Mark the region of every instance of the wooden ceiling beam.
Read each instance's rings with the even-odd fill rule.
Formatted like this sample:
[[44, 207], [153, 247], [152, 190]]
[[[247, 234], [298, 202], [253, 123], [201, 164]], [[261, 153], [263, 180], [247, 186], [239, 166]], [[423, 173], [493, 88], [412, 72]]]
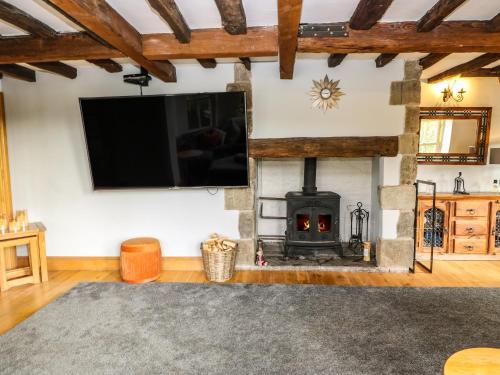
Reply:
[[142, 37], [121, 15], [104, 0], [43, 0], [48, 4], [68, 15], [96, 35], [149, 71], [153, 75], [165, 82], [176, 82], [176, 73], [175, 68], [169, 61], [159, 62], [151, 61], [144, 57], [142, 50]]
[[500, 77], [500, 66], [496, 66], [498, 67], [488, 68], [482, 68], [475, 70], [463, 73], [462, 73], [461, 77], [491, 77], [493, 78]]
[[418, 33], [414, 22], [378, 23], [369, 30], [349, 30], [349, 36], [344, 38], [332, 37], [303, 37], [298, 39], [298, 52], [313, 53], [395, 53], [415, 52], [436, 53], [479, 52], [500, 52], [500, 33], [490, 33], [486, 28], [487, 23], [480, 21], [449, 21], [443, 23], [428, 33]]
[[500, 59], [500, 53], [486, 53], [472, 60], [454, 67], [436, 75], [428, 79], [428, 83], [433, 83], [441, 81], [461, 74], [479, 69], [485, 66], [495, 62]]
[[341, 64], [347, 55], [348, 54], [330, 54], [327, 61], [328, 65], [328, 67], [332, 68], [337, 66]]
[[239, 57], [239, 59], [243, 64], [248, 71], [251, 71], [251, 61], [249, 57]]
[[489, 21], [488, 20], [487, 27], [488, 31], [493, 32], [500, 32], [500, 14], [499, 12], [496, 16]]
[[0, 1], [0, 19], [13, 25], [23, 30], [36, 37], [49, 38], [56, 36], [57, 32], [53, 29], [20, 9], [4, 1]]
[[449, 53], [431, 53], [424, 57], [419, 60], [419, 64], [422, 66], [423, 70], [424, 70], [435, 64], [443, 59], [449, 55]]
[[178, 41], [182, 43], [189, 43], [191, 36], [191, 31], [185, 20], [183, 16], [179, 10], [174, 0], [147, 0], [150, 5], [168, 24], [173, 31]]
[[377, 69], [383, 67], [392, 61], [398, 54], [396, 53], [383, 53], [385, 54], [380, 54], [376, 59], [375, 61]]
[[30, 65], [49, 72], [71, 79], [75, 79], [77, 76], [77, 69], [74, 67], [63, 63], [58, 61], [52, 62], [34, 62], [30, 63]]
[[36, 82], [36, 74], [34, 70], [25, 67], [20, 65], [12, 64], [0, 64], [0, 72], [10, 77], [21, 80], [29, 82]]
[[442, 23], [443, 20], [467, 0], [440, 0], [417, 22], [417, 32], [428, 32], [432, 30]]
[[0, 63], [17, 63], [44, 62], [68, 60], [104, 59], [125, 57], [122, 53], [113, 48], [103, 45], [97, 42], [90, 36], [84, 33], [69, 33], [67, 34], [60, 34], [54, 38], [34, 38], [29, 36], [5, 38], [0, 39]]
[[278, 0], [278, 42], [279, 48], [280, 78], [283, 79], [292, 79], [298, 43], [298, 32], [300, 21], [302, 6], [302, 0]]
[[234, 35], [246, 34], [247, 30], [246, 17], [242, 2], [241, 0], [215, 0], [218, 9], [220, 14], [223, 27], [229, 34]]
[[374, 26], [382, 17], [385, 13], [391, 4], [392, 4], [393, 0], [360, 0], [355, 11], [352, 16], [349, 22], [350, 29], [361, 30], [367, 30]]
[[88, 59], [87, 61], [105, 70], [110, 73], [117, 73], [122, 71], [123, 70], [122, 66], [118, 63], [110, 59]]
[[247, 29], [247, 34], [243, 35], [230, 35], [222, 29], [207, 29], [193, 30], [191, 36], [191, 42], [187, 44], [183, 44], [177, 41], [173, 34], [149, 34], [143, 35], [143, 52], [146, 57], [152, 60], [179, 59], [207, 58], [246, 57], [266, 57], [278, 55], [277, 32], [276, 27], [253, 27]]
[[216, 67], [217, 65], [217, 63], [215, 59], [207, 58], [209, 59], [197, 59], [197, 60], [201, 66], [207, 69], [212, 69]]

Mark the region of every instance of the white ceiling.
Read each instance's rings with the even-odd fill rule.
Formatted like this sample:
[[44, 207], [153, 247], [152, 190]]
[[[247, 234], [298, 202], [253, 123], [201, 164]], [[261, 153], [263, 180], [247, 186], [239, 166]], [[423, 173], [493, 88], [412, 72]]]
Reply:
[[[105, 0], [113, 7], [141, 33], [168, 33], [172, 31], [163, 19], [151, 8], [146, 0]], [[349, 20], [360, 0], [304, 0], [301, 21], [303, 23], [341, 22]], [[175, 0], [188, 24], [192, 29], [221, 27], [220, 15], [213, 0]], [[57, 13], [41, 0], [5, 0], [30, 14], [59, 32], [78, 32], [79, 28]], [[394, 0], [391, 6], [380, 22], [415, 21], [421, 18], [438, 0]], [[468, 0], [452, 13], [446, 20], [489, 20], [500, 12], [500, 0]], [[248, 26], [277, 25], [277, 0], [243, 0]], [[452, 54], [424, 72], [426, 77], [477, 56], [479, 54]], [[27, 33], [0, 20], [0, 35], [7, 36], [23, 35]], [[424, 54], [401, 54], [396, 58], [418, 58]], [[349, 56], [349, 59], [366, 58], [373, 57], [360, 54]], [[301, 55], [307, 59], [311, 56]]]

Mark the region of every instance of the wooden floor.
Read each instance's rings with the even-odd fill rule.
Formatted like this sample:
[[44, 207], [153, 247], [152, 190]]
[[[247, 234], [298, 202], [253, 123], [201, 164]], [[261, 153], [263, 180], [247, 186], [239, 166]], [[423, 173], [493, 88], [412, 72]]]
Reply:
[[[414, 274], [337, 272], [323, 271], [238, 271], [231, 282], [242, 283], [285, 283], [342, 285], [353, 286], [395, 286], [418, 287], [444, 286], [449, 287], [500, 287], [500, 261], [436, 261], [433, 275], [421, 272]], [[112, 281], [120, 281], [119, 273], [114, 271], [54, 271], [49, 274], [49, 282], [37, 285], [26, 285], [13, 288], [0, 294], [0, 334], [8, 330], [80, 282], [89, 281], [99, 282]], [[164, 271], [160, 277], [160, 282], [191, 282], [198, 283], [207, 282], [202, 271]]]

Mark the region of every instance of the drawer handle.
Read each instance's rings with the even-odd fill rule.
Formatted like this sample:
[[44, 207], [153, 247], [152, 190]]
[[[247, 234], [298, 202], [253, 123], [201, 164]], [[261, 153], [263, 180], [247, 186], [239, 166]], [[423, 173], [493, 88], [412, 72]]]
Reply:
[[468, 209], [466, 210], [468, 214], [473, 215], [477, 212], [476, 211], [475, 209]]
[[469, 251], [472, 251], [474, 248], [474, 246], [470, 245], [466, 245], [468, 246], [464, 246], [465, 249]]
[[472, 227], [467, 227], [466, 230], [468, 234], [470, 234], [474, 233], [474, 228]]

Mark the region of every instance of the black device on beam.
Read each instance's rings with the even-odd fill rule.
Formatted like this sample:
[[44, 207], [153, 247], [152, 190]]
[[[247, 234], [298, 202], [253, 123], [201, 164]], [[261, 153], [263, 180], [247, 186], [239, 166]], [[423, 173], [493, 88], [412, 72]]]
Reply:
[[132, 74], [124, 75], [123, 78], [124, 82], [127, 83], [137, 85], [143, 87], [147, 87], [149, 84], [149, 82], [152, 78], [149, 74], [147, 70], [142, 67], [141, 68], [141, 73], [137, 74]]

